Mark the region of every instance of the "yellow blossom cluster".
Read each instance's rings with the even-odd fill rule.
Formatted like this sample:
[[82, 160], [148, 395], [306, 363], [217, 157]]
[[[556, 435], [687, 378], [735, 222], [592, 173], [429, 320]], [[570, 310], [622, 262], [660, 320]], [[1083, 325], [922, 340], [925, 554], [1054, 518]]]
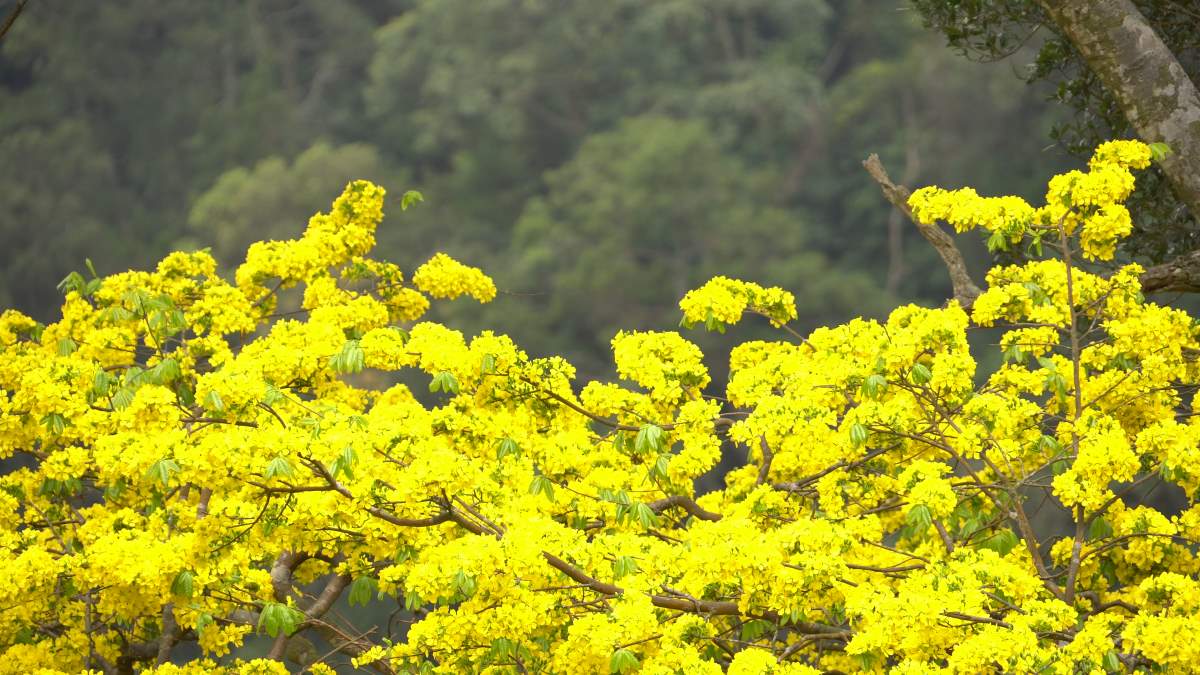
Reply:
[[[494, 298], [496, 287], [483, 273], [438, 254], [406, 280], [398, 266], [368, 257], [382, 212], [383, 188], [357, 181], [296, 240], [255, 244], [230, 284], [207, 253], [172, 254], [156, 268], [67, 284], [61, 319], [45, 326], [12, 310], [0, 314], [0, 454], [16, 467], [0, 479], [0, 572], [17, 582], [0, 589], [0, 672], [285, 673], [288, 659], [320, 675], [339, 663], [386, 672], [689, 673], [958, 673], [1199, 672], [1200, 428], [1190, 394], [1200, 382], [1200, 333], [1187, 313], [1145, 300], [1133, 265], [1111, 272], [1081, 269], [1079, 257], [1105, 258], [1126, 231], [1122, 202], [1150, 154], [1140, 143], [1120, 142], [1098, 148], [1088, 172], [1052, 180], [1050, 207], [926, 188], [912, 196], [917, 217], [992, 230], [1008, 242], [1054, 236], [1058, 256], [995, 268], [973, 308], [903, 306], [886, 317], [736, 345], [724, 389], [713, 388], [700, 347], [675, 332], [619, 332], [612, 341], [615, 381], [577, 382], [574, 367], [559, 357], [532, 358], [504, 335], [471, 335], [422, 318], [432, 298]], [[780, 328], [797, 314], [788, 292], [718, 277], [682, 299], [683, 323], [722, 328], [755, 311]], [[1178, 515], [1135, 502], [1140, 489], [1157, 481], [1176, 488], [1188, 502]], [[331, 608], [341, 599], [396, 619], [363, 633]], [[1001, 326], [997, 352], [985, 359], [967, 336], [978, 326]], [[277, 316], [278, 289], [303, 286], [298, 310]], [[1048, 528], [1038, 509], [1052, 510], [1071, 527]], [[723, 457], [738, 458], [719, 482], [710, 478]]]
[[1135, 179], [1130, 169], [1142, 169], [1149, 165], [1151, 154], [1149, 146], [1137, 141], [1110, 141], [1098, 147], [1091, 158], [1086, 172], [1075, 170], [1054, 177], [1049, 181], [1045, 206], [1035, 208], [1019, 197], [983, 197], [971, 188], [947, 190], [931, 186], [915, 191], [908, 202], [914, 218], [927, 225], [944, 220], [961, 233], [981, 226], [992, 234], [987, 243], [991, 250], [1006, 249], [1028, 238], [1032, 246], [1040, 252], [1043, 240], [1056, 243], [1080, 229], [1079, 242], [1081, 256], [1094, 260], [1112, 260], [1117, 242], [1132, 233], [1132, 218], [1123, 203], [1133, 191]]
[[482, 303], [490, 302], [496, 296], [496, 288], [493, 282], [479, 269], [461, 264], [444, 254], [439, 253], [417, 269], [413, 278], [413, 285], [435, 298], [444, 299], [453, 299], [466, 294]]
[[779, 327], [798, 317], [794, 297], [790, 292], [776, 287], [763, 287], [757, 284], [718, 276], [696, 289], [689, 291], [679, 303], [683, 316], [681, 324], [687, 328], [700, 323], [710, 330], [724, 331], [724, 327], [738, 323], [745, 312], [749, 311], [766, 317], [774, 327]]

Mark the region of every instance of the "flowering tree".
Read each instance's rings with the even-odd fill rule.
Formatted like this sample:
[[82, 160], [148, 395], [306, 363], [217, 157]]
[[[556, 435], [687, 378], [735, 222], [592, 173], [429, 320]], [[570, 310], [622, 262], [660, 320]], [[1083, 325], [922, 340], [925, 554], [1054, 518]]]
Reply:
[[[254, 243], [230, 284], [207, 253], [172, 253], [153, 271], [66, 279], [61, 321], [43, 326], [11, 310], [0, 317], [0, 454], [23, 462], [0, 480], [0, 569], [10, 582], [0, 590], [0, 671], [205, 672], [285, 672], [287, 656], [317, 674], [346, 661], [381, 672], [742, 673], [1191, 670], [1200, 659], [1196, 541], [1200, 536], [1200, 429], [1190, 414], [1200, 340], [1192, 317], [1143, 298], [1135, 265], [1102, 271], [1131, 222], [1123, 204], [1153, 149], [1126, 141], [1101, 145], [1088, 168], [1051, 179], [1046, 206], [927, 187], [908, 200], [916, 220], [989, 230], [991, 247], [1029, 246], [1031, 263], [994, 268], [972, 306], [900, 307], [883, 323], [861, 319], [801, 336], [788, 328], [797, 308], [784, 290], [719, 277], [682, 298], [683, 325], [724, 331], [750, 313], [781, 329], [781, 340], [746, 342], [733, 349], [724, 397], [705, 395], [710, 383], [699, 348], [675, 332], [619, 333], [612, 342], [618, 382], [575, 383], [572, 366], [560, 358], [530, 358], [506, 337], [485, 333], [472, 338], [421, 318], [431, 298], [493, 299], [496, 287], [483, 273], [439, 254], [406, 279], [395, 265], [369, 258], [385, 192], [355, 181], [297, 240]], [[403, 620], [360, 634], [330, 610], [343, 595], [354, 605], [389, 601]], [[1003, 324], [1003, 364], [984, 378], [968, 345], [968, 329]], [[723, 442], [748, 448], [748, 460], [725, 476], [725, 488], [697, 496], [693, 481], [717, 465]], [[1125, 498], [1157, 480], [1187, 494], [1189, 508], [1170, 516]], [[422, 371], [430, 392], [366, 389], [367, 371]], [[1048, 501], [1066, 508], [1073, 525], [1060, 535], [1035, 527], [1035, 512]], [[267, 659], [231, 661], [228, 654], [255, 631], [272, 640]], [[303, 286], [302, 311], [279, 312], [279, 290]], [[177, 647], [194, 640], [206, 656], [178, 667]]]

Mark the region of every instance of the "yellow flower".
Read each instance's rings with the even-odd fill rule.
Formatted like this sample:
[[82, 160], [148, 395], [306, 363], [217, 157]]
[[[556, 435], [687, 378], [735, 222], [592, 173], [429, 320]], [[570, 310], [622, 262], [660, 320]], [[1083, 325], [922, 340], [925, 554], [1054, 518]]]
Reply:
[[453, 299], [467, 294], [483, 304], [495, 299], [496, 289], [494, 282], [479, 269], [461, 264], [444, 254], [439, 253], [417, 269], [413, 277], [413, 283], [417, 288], [433, 297], [441, 299]]

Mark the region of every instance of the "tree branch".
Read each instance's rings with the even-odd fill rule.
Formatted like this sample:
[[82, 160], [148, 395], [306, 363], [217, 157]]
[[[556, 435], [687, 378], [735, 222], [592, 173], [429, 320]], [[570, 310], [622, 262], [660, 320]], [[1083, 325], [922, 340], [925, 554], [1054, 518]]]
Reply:
[[5, 19], [3, 24], [0, 27], [0, 39], [3, 39], [17, 19], [28, 2], [28, 0], [18, 0], [15, 6]]
[[683, 495], [675, 495], [652, 502], [647, 505], [656, 513], [660, 514], [668, 508], [673, 507], [680, 507], [689, 514], [699, 519], [713, 522], [718, 521], [722, 518], [721, 514], [708, 511], [703, 508], [690, 497]]
[[1078, 51], [1091, 70], [1116, 100], [1124, 116], [1140, 138], [1148, 142], [1166, 142], [1174, 151], [1158, 164], [1180, 201], [1187, 205], [1194, 218], [1200, 218], [1200, 93], [1177, 58], [1131, 0], [1037, 0], [1050, 19]]
[[[735, 601], [722, 601], [702, 600], [674, 591], [667, 595], [650, 594], [650, 598], [654, 606], [666, 609], [711, 616], [749, 616], [777, 622], [780, 617], [772, 612], [768, 611], [753, 615], [742, 612]], [[610, 583], [599, 581], [582, 570], [550, 553], [543, 551], [543, 556], [550, 565], [564, 574], [569, 578], [590, 589], [607, 596], [616, 596], [624, 593], [624, 589]], [[810, 622], [796, 622], [789, 625], [798, 632], [809, 634], [816, 634], [847, 639], [848, 633], [845, 628]]]
[[913, 222], [938, 253], [946, 267], [951, 279], [954, 297], [962, 307], [969, 309], [981, 291], [971, 278], [962, 255], [954, 242], [952, 237], [935, 224], [923, 224], [914, 218], [907, 202], [911, 193], [906, 187], [892, 183], [877, 154], [873, 153], [863, 162], [863, 166], [880, 187], [886, 199], [891, 203]]
[[1200, 292], [1200, 250], [1183, 254], [1167, 262], [1150, 267], [1144, 271], [1140, 278], [1143, 293], [1166, 292], [1184, 292], [1191, 293]]

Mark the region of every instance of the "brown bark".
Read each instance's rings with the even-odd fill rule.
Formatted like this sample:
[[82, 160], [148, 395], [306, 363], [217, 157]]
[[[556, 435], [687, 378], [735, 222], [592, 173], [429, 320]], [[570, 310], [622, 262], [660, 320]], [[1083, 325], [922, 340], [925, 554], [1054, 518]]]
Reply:
[[1127, 120], [1145, 142], [1166, 142], [1174, 152], [1160, 163], [1177, 196], [1189, 207], [1193, 217], [1200, 218], [1200, 93], [1179, 62], [1131, 0], [1038, 0], [1049, 17], [1078, 50], [1090, 68], [1118, 102]]
[[[1143, 141], [1164, 142], [1174, 151], [1159, 163], [1178, 198], [1188, 207], [1194, 219], [1200, 220], [1200, 91], [1173, 54], [1130, 0], [1038, 0], [1051, 20], [1073, 44], [1093, 71], [1118, 102], [1126, 118]], [[1167, 291], [1200, 292], [1200, 250], [1148, 269], [1142, 278], [1144, 292]]]
[[893, 184], [877, 155], [872, 154], [863, 162], [863, 166], [879, 185], [885, 197], [890, 202], [916, 225], [921, 234], [930, 242], [942, 259], [951, 279], [954, 297], [963, 308], [969, 309], [982, 291], [971, 278], [964, 260], [952, 237], [935, 224], [924, 224], [914, 218], [907, 202], [911, 193], [906, 186]]
[[1144, 293], [1161, 292], [1200, 292], [1200, 251], [1192, 251], [1165, 263], [1147, 269], [1141, 276], [1142, 288]]
[[[1159, 163], [1177, 197], [1191, 210], [1193, 219], [1200, 220], [1200, 92], [1178, 61], [1131, 0], [1038, 0], [1050, 18], [1074, 45], [1092, 70], [1116, 99], [1122, 111], [1143, 141], [1167, 143], [1174, 151]], [[1141, 279], [1144, 292], [1177, 291], [1191, 293], [1200, 292], [1200, 251], [1194, 251], [1147, 270]]]

